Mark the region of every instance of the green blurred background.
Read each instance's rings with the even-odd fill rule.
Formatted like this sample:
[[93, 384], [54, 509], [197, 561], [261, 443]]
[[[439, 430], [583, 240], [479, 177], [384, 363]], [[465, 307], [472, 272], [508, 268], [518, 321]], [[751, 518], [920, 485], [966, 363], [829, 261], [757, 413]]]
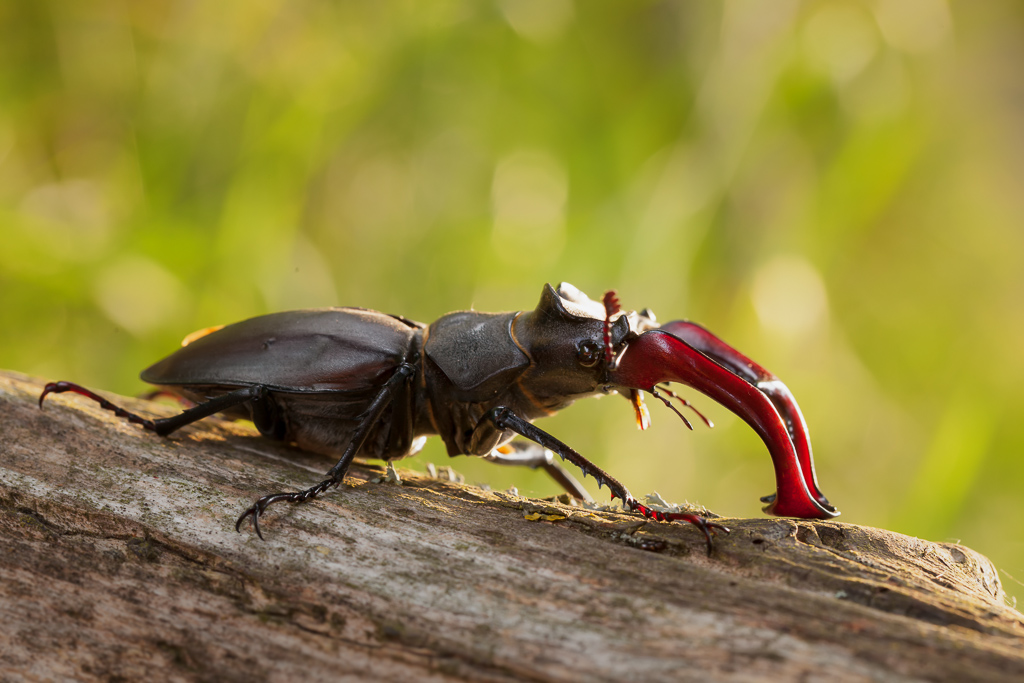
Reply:
[[[1022, 242], [1024, 155], [1024, 14], [1019, 3], [930, 0], [718, 2], [525, 0], [362, 3], [314, 0], [120, 1], [15, 0], [0, 5], [0, 367], [132, 395], [145, 389], [136, 374], [195, 329], [286, 308], [357, 304], [427, 321], [454, 309], [511, 310], [535, 306], [543, 283], [567, 280], [594, 296], [616, 287], [626, 308], [652, 307], [662, 319], [698, 320], [782, 377], [797, 395], [813, 433], [820, 484], [846, 520], [941, 541], [959, 540], [994, 559], [1009, 593], [1024, 596], [1024, 457], [1024, 340]], [[728, 516], [759, 516], [758, 497], [774, 489], [769, 457], [754, 433], [705, 398], [690, 396], [718, 425], [688, 432], [671, 413], [653, 404], [653, 429], [638, 434], [629, 405], [618, 397], [581, 403], [542, 424], [615, 473], [638, 495], [656, 489], [669, 500], [695, 502]], [[544, 477], [461, 459], [450, 463], [474, 481], [542, 496], [557, 492]], [[412, 465], [449, 463], [436, 439]]]

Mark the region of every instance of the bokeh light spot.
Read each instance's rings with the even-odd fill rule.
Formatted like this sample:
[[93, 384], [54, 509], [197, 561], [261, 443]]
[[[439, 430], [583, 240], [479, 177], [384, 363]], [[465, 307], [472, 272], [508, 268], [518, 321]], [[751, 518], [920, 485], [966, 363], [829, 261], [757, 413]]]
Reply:
[[534, 41], [543, 42], [557, 38], [572, 20], [574, 15], [574, 8], [572, 0], [501, 0], [500, 8], [507, 22], [520, 35]]
[[806, 21], [802, 36], [804, 52], [810, 61], [824, 70], [838, 83], [843, 83], [858, 75], [871, 60], [877, 50], [878, 42], [877, 32], [868, 14], [856, 6], [825, 4]]
[[145, 257], [133, 255], [124, 257], [100, 272], [94, 284], [94, 298], [99, 306], [110, 320], [137, 336], [143, 336], [163, 326], [178, 326], [185, 310], [188, 298], [187, 290], [175, 276], [161, 265]]
[[952, 24], [949, 8], [944, 0], [882, 0], [878, 3], [876, 16], [885, 39], [895, 47], [909, 53], [922, 53], [938, 47], [950, 32]]
[[782, 335], [795, 337], [807, 332], [819, 323], [827, 314], [827, 297], [824, 284], [818, 271], [807, 261], [796, 256], [780, 256], [761, 266], [754, 277], [752, 289], [752, 298], [759, 320], [765, 328]]
[[551, 264], [561, 252], [565, 242], [564, 225], [568, 186], [566, 174], [559, 162], [548, 153], [537, 150], [526, 150], [513, 153], [499, 162], [495, 172], [492, 189], [492, 202], [494, 222], [492, 237], [498, 255], [507, 254], [516, 261], [521, 250], [508, 249], [511, 244], [531, 248], [531, 259], [537, 264]]
[[33, 240], [45, 245], [52, 257], [60, 261], [81, 262], [90, 260], [101, 254], [107, 246], [112, 232], [110, 212], [100, 187], [92, 181], [77, 179], [37, 186], [26, 194], [18, 207], [19, 212], [32, 219], [27, 225]]

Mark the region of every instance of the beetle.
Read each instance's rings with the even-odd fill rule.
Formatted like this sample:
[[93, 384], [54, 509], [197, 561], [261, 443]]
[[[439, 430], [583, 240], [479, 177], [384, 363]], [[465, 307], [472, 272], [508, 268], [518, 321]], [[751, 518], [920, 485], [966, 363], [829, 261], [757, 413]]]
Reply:
[[[824, 519], [839, 515], [818, 488], [807, 425], [789, 389], [775, 376], [696, 323], [682, 320], [659, 324], [651, 311], [622, 311], [613, 291], [597, 302], [566, 282], [557, 286], [545, 285], [535, 310], [497, 313], [470, 311], [450, 312], [429, 325], [363, 308], [321, 308], [269, 314], [188, 335], [181, 348], [141, 373], [141, 379], [194, 404], [176, 416], [152, 420], [133, 414], [74, 382], [47, 383], [38, 400], [41, 408], [46, 395], [70, 391], [85, 395], [119, 416], [163, 436], [212, 414], [251, 419], [262, 436], [340, 458], [321, 482], [305, 490], [264, 495], [238, 517], [236, 531], [247, 518], [261, 539], [260, 519], [274, 502], [306, 502], [339, 485], [357, 454], [390, 462], [415, 454], [429, 435], [440, 435], [450, 456], [468, 454], [503, 463], [543, 467], [578, 499], [589, 495], [552, 457], [553, 452], [609, 490], [628, 509], [651, 519], [688, 521], [702, 530], [710, 555], [714, 530], [729, 530], [696, 514], [659, 511], [642, 504], [614, 477], [532, 422], [590, 396], [619, 392], [631, 400], [641, 429], [649, 422], [643, 391], [659, 399], [691, 425], [669, 399], [687, 402], [666, 387], [670, 381], [684, 384], [716, 400], [749, 424], [765, 442], [774, 464], [777, 493], [761, 498], [768, 514]], [[510, 443], [517, 434], [534, 443], [525, 447]]]

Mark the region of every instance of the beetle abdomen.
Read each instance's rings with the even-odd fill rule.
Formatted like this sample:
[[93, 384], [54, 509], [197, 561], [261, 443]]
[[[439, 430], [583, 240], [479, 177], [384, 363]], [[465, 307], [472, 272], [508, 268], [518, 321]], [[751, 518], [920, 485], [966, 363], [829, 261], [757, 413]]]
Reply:
[[[327, 455], [340, 455], [350, 443], [352, 436], [360, 424], [362, 412], [368, 405], [372, 397], [360, 398], [361, 391], [344, 393], [316, 394], [276, 393], [272, 395], [281, 407], [287, 430], [285, 439], [296, 444], [300, 449]], [[373, 429], [357, 455], [389, 460], [402, 457], [407, 454], [412, 440], [411, 430], [406, 422], [395, 417], [408, 414], [408, 393], [398, 397], [397, 404], [388, 407]], [[344, 401], [338, 401], [339, 396], [345, 397]]]

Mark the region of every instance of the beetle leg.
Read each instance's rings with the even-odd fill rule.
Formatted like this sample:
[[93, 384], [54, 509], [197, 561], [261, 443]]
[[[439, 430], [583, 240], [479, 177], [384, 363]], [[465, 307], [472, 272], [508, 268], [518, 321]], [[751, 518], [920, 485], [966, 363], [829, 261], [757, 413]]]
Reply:
[[[525, 466], [534, 469], [542, 468], [570, 495], [575, 499], [589, 502], [593, 502], [591, 495], [570, 473], [555, 460], [552, 451], [537, 445], [519, 442], [513, 442], [501, 448], [481, 457], [487, 461], [503, 465]], [[502, 452], [506, 448], [510, 452]]]
[[236, 531], [240, 531], [241, 524], [247, 517], [251, 517], [254, 529], [259, 537], [263, 539], [258, 520], [272, 503], [283, 501], [301, 503], [316, 497], [341, 483], [355, 456], [365, 443], [373, 426], [378, 422], [385, 409], [393, 400], [396, 392], [415, 375], [416, 367], [408, 362], [398, 366], [392, 376], [388, 379], [363, 413], [361, 421], [355, 431], [349, 444], [338, 461], [327, 473], [327, 478], [314, 486], [302, 491], [270, 494], [262, 497], [240, 515], [236, 522]]
[[48, 383], [39, 397], [40, 408], [47, 394], [54, 393], [74, 392], [98, 402], [101, 408], [112, 412], [116, 415], [155, 433], [161, 436], [166, 436], [178, 429], [201, 419], [248, 401], [256, 401], [265, 397], [267, 389], [260, 385], [241, 388], [192, 407], [175, 416], [159, 419], [147, 419], [123, 409], [97, 394], [77, 384], [62, 381]]
[[254, 425], [261, 435], [274, 440], [281, 441], [287, 437], [287, 424], [281, 415], [276, 402], [270, 396], [269, 391], [264, 390], [249, 403], [251, 417]]
[[719, 524], [711, 522], [698, 515], [687, 513], [664, 513], [647, 507], [637, 501], [619, 481], [560, 440], [516, 415], [510, 408], [500, 406], [485, 413], [485, 418], [489, 420], [501, 431], [510, 430], [556, 453], [563, 459], [579, 467], [584, 476], [591, 474], [597, 482], [599, 487], [607, 485], [611, 492], [612, 499], [619, 498], [628, 509], [658, 521], [687, 521], [700, 529], [705, 538], [709, 557], [713, 549], [712, 534], [716, 528], [728, 533], [729, 529]]

